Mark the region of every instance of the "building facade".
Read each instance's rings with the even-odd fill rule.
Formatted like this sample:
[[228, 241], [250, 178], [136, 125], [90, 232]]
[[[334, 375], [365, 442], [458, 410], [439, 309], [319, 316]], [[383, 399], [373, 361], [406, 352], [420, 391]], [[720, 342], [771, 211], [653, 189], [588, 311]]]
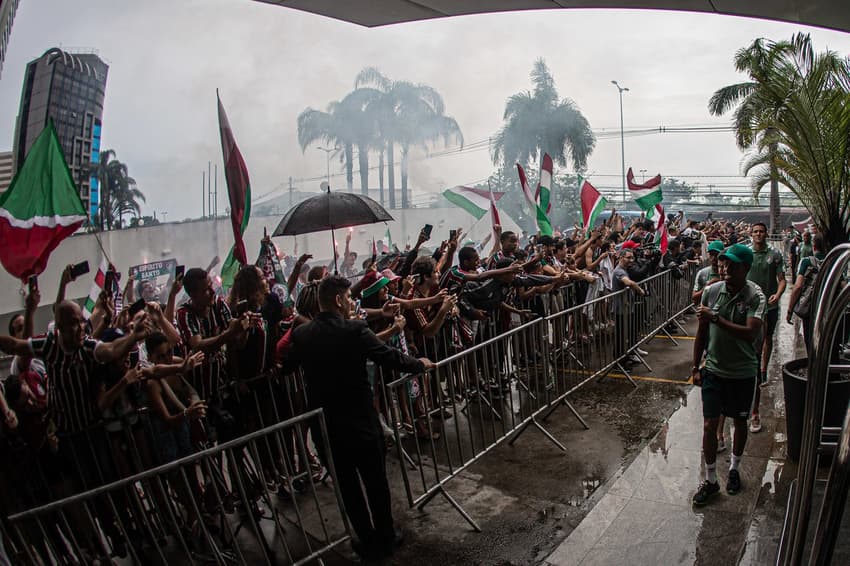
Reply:
[[6, 191], [11, 183], [13, 176], [13, 153], [9, 151], [7, 152], [0, 152], [0, 193]]
[[19, 0], [0, 0], [0, 76], [2, 76], [2, 68], [11, 32], [13, 21]]
[[52, 118], [67, 162], [84, 203], [92, 219], [97, 214], [100, 201], [100, 189], [97, 178], [91, 174], [100, 160], [100, 147], [102, 120], [108, 65], [93, 53], [78, 53], [72, 54], [53, 48], [27, 65], [13, 144], [15, 170], [19, 169], [36, 138]]

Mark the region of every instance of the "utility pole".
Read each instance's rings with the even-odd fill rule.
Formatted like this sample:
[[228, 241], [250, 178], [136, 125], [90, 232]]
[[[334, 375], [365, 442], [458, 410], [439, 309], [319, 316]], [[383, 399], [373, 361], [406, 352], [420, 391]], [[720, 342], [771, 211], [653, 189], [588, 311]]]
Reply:
[[624, 153], [624, 130], [623, 107], [623, 92], [629, 91], [629, 89], [625, 87], [621, 87], [615, 79], [610, 82], [615, 85], [619, 93], [620, 112], [621, 132], [621, 147], [622, 169], [622, 192], [623, 206], [625, 206], [626, 200], [626, 177]]
[[206, 217], [205, 203], [205, 199], [206, 177], [206, 172], [202, 170], [202, 218]]
[[215, 164], [214, 175], [215, 173], [214, 194], [213, 192], [214, 211], [215, 211], [214, 215], [217, 216], [217, 164]]
[[207, 187], [207, 207], [211, 217], [213, 213], [211, 198], [212, 176], [212, 168], [211, 161], [208, 161]]
[[293, 205], [293, 179], [290, 175], [289, 178], [289, 203], [290, 209]]

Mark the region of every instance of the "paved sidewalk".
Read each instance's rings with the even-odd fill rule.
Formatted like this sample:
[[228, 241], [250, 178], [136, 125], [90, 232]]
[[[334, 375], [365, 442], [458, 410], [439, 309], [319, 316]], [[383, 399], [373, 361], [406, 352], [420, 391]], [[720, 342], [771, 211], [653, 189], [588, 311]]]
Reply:
[[[727, 422], [726, 439], [730, 448], [718, 456], [718, 472], [722, 491], [708, 506], [698, 509], [691, 506], [691, 499], [703, 475], [701, 451], [702, 407], [699, 387], [691, 388], [681, 406], [629, 466], [608, 481], [594, 507], [577, 527], [543, 562], [549, 565], [607, 565], [611, 564], [650, 565], [696, 564], [735, 565], [744, 555], [746, 564], [769, 564], [773, 561], [781, 523], [775, 519], [784, 509], [789, 474], [793, 478], [794, 469], [785, 470], [785, 433], [784, 404], [781, 380], [781, 364], [793, 357], [795, 350], [795, 328], [781, 322], [771, 366], [771, 383], [763, 389], [761, 407], [763, 430], [757, 434], [750, 434], [742, 462], [741, 473], [744, 489], [734, 497], [724, 493], [731, 448], [731, 431]], [[761, 521], [766, 500], [773, 516], [771, 521]]]

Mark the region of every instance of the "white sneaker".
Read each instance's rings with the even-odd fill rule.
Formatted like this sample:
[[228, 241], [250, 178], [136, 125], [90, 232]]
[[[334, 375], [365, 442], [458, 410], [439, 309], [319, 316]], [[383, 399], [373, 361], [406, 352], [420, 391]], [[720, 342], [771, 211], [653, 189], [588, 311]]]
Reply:
[[719, 438], [717, 441], [717, 448], [716, 453], [721, 453], [725, 451], [727, 447], [726, 443], [724, 438]]
[[648, 352], [647, 351], [640, 348], [635, 348], [635, 352], [641, 356], [647, 356], [648, 354]]

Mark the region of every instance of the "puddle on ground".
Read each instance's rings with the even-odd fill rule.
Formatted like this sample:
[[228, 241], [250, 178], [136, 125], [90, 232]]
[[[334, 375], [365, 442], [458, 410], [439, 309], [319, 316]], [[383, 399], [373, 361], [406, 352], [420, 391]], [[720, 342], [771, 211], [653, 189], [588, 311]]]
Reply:
[[582, 490], [582, 495], [574, 495], [570, 496], [566, 503], [572, 507], [581, 507], [590, 497], [603, 483], [603, 479], [599, 477], [591, 477], [582, 478], [581, 482]]
[[772, 458], [768, 460], [763, 479], [762, 490], [771, 495], [776, 494], [776, 486], [780, 480], [782, 471], [784, 467], [784, 460], [781, 460]]

